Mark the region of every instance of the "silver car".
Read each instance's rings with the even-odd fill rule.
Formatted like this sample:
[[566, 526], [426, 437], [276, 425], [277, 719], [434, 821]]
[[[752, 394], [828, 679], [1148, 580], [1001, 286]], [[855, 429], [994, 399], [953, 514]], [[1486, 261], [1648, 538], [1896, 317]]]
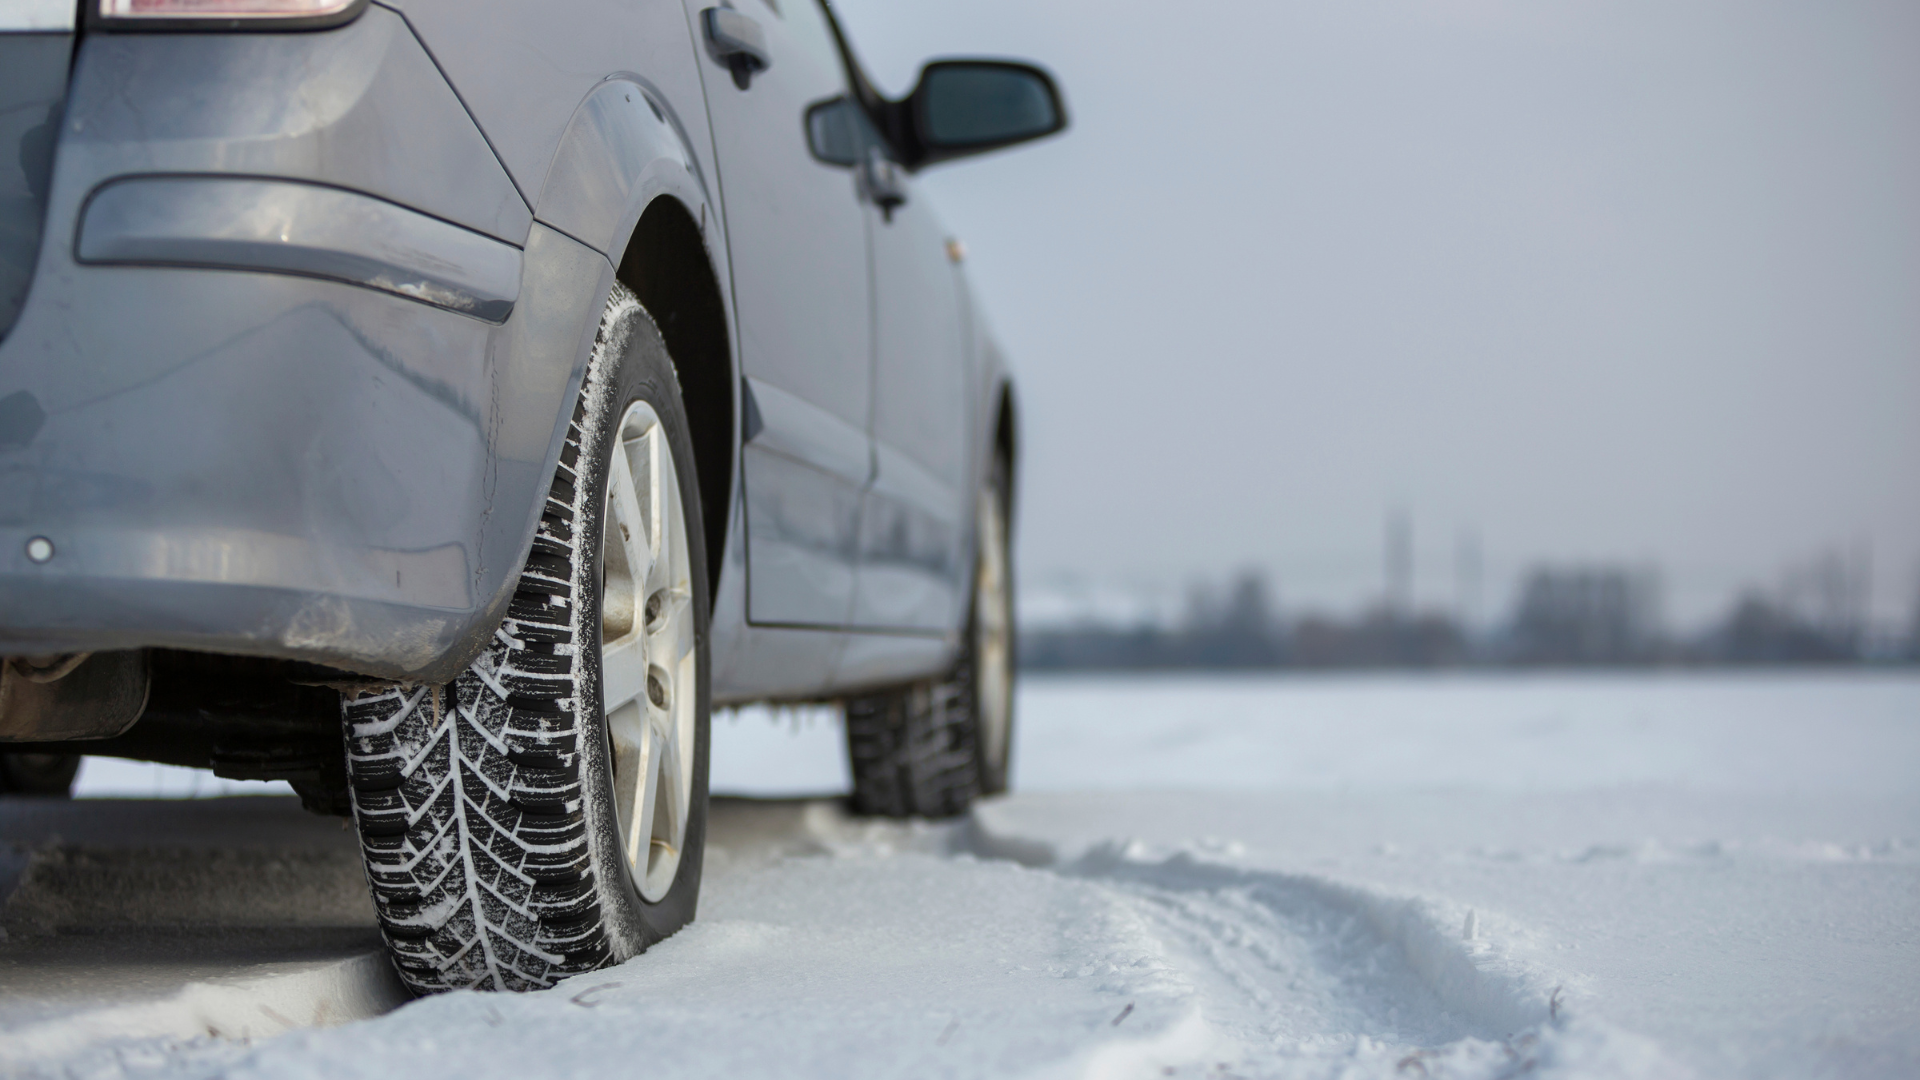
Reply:
[[962, 254], [913, 184], [919, 168], [1059, 132], [1067, 122], [1056, 85], [1040, 68], [1002, 61], [935, 61], [902, 101], [876, 91], [822, 0], [82, 0], [0, 0], [0, 743], [0, 786], [17, 793], [66, 791], [81, 752], [212, 768], [223, 777], [287, 779], [312, 810], [353, 815], [389, 953], [414, 990], [532, 988], [635, 955], [693, 918], [700, 883], [712, 708], [755, 701], [842, 701], [858, 807], [871, 814], [945, 816], [1006, 785], [1012, 684], [1010, 528], [1017, 422], [1009, 375], [965, 282]]

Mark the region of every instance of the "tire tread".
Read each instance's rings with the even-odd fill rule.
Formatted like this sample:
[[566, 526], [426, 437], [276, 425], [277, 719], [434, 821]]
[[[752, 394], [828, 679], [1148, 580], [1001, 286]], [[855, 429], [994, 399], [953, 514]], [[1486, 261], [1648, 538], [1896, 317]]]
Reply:
[[942, 818], [964, 813], [980, 793], [975, 744], [977, 732], [972, 703], [970, 665], [965, 660], [945, 679], [850, 699], [844, 705], [855, 809], [862, 814], [900, 818], [913, 817]]
[[572, 464], [578, 460], [583, 412], [576, 410], [529, 559], [501, 627], [481, 655], [448, 687], [403, 685], [342, 700], [353, 806], [381, 930], [402, 980], [417, 994], [459, 989], [530, 990], [602, 966], [611, 956], [596, 897], [584, 818], [575, 640], [584, 640], [571, 599], [576, 551], [571, 528], [579, 510]]

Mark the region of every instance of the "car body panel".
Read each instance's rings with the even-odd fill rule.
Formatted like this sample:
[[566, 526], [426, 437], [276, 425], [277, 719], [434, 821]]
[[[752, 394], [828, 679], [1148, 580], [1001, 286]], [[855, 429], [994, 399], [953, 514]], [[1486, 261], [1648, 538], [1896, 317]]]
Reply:
[[931, 208], [909, 180], [900, 179], [906, 199], [870, 229], [874, 275], [875, 386], [871, 433], [876, 446], [877, 475], [864, 504], [858, 591], [853, 623], [860, 628], [946, 633], [966, 616], [962, 606], [969, 568], [963, 550], [972, 515], [968, 500], [976, 412], [970, 389], [968, 343], [949, 240]]
[[[594, 317], [592, 296], [612, 283], [605, 259], [551, 229], [536, 226], [529, 239], [521, 309], [501, 327], [372, 290], [306, 278], [209, 270], [43, 265], [23, 322], [0, 350], [0, 397], [30, 393], [45, 417], [29, 444], [0, 458], [0, 651], [31, 653], [156, 644], [308, 659], [393, 678], [446, 678], [489, 636], [523, 559], [530, 522], [558, 452], [552, 421], [576, 392]], [[103, 358], [143, 358], [141, 383], [101, 386], [91, 377]], [[110, 318], [60, 319], [96, 295], [121, 302]], [[33, 535], [51, 539], [57, 555], [42, 565], [29, 562], [23, 548]]]
[[959, 534], [963, 518], [959, 512], [957, 486], [940, 481], [913, 459], [889, 446], [878, 446], [875, 482], [864, 494], [861, 506], [858, 573], [854, 617], [856, 629], [942, 633], [950, 630], [957, 618], [955, 581], [960, 563]]
[[[434, 216], [511, 235], [527, 245], [516, 286], [525, 305], [499, 327], [360, 289], [297, 278], [203, 270], [86, 266], [66, 243], [45, 242], [27, 311], [0, 349], [0, 399], [24, 401], [39, 420], [0, 455], [0, 651], [28, 652], [140, 643], [287, 656], [389, 677], [449, 678], [493, 631], [523, 560], [613, 272], [604, 254], [531, 222], [531, 214], [477, 129], [398, 16], [376, 7], [341, 30], [287, 35], [91, 35], [80, 48], [48, 217], [50, 237], [73, 237], [82, 202], [105, 182], [132, 176], [290, 175], [390, 197], [404, 194]], [[270, 110], [205, 79], [234, 79], [293, 100]], [[61, 553], [44, 567], [21, 557], [25, 537], [51, 537]], [[166, 104], [164, 115], [143, 126], [130, 100]], [[322, 73], [302, 84], [281, 77], [286, 68]]]
[[[40, 244], [50, 178], [53, 148], [58, 135], [73, 44], [71, 33], [30, 32], [0, 33], [0, 340], [4, 339], [25, 300]], [[44, 27], [55, 13], [30, 9], [12, 13], [14, 23], [0, 28], [7, 30]], [[73, 4], [65, 4], [66, 29], [72, 26]]]
[[[872, 448], [865, 434], [834, 414], [773, 384], [748, 376], [743, 379], [745, 440], [742, 452], [751, 615], [757, 625], [817, 625], [826, 619], [844, 620], [846, 599], [852, 595], [861, 495], [872, 473]], [[842, 606], [833, 611], [821, 611], [823, 597]]]
[[[657, 199], [676, 199], [697, 223], [726, 308], [738, 435], [726, 520], [712, 623], [714, 701], [802, 700], [936, 673], [951, 663], [965, 616], [973, 508], [1005, 376], [925, 205], [887, 221], [862, 197], [853, 172], [806, 156], [804, 107], [847, 88], [830, 55], [806, 0], [751, 12], [771, 28], [775, 65], [743, 92], [695, 36], [699, 0], [570, 0], [565, 6], [394, 0], [337, 29], [293, 34], [89, 34], [81, 41], [59, 140], [35, 277], [18, 325], [0, 344], [0, 655], [159, 645], [317, 661], [380, 678], [446, 681], [497, 628], [527, 552], [606, 299], [641, 214]], [[350, 220], [270, 258], [178, 257], [95, 247], [86, 204], [126, 192], [207, 192], [193, 184], [238, 185], [310, 226], [314, 207], [337, 195]], [[383, 251], [378, 220], [416, 223], [423, 237], [470, 236], [519, 255], [516, 295], [491, 271], [493, 309], [449, 305], [336, 260]], [[119, 238], [232, 238], [189, 199], [138, 204], [160, 232], [122, 228]], [[54, 541], [55, 558], [35, 564], [23, 552], [35, 535]], [[927, 310], [876, 319], [875, 304], [929, 304]], [[869, 261], [897, 278], [876, 284]]]
[[[381, 0], [381, 5], [401, 13], [422, 39], [528, 201], [537, 203], [555, 170], [567, 168], [560, 146], [579, 107], [603, 80], [623, 73], [640, 72], [665, 110], [684, 124], [694, 155], [708, 166], [712, 152], [706, 136], [704, 99], [686, 16], [672, 0], [567, 0], [563, 3], [526, 3], [513, 0]], [[596, 248], [602, 239], [576, 236]]]
[[89, 34], [80, 49], [60, 147], [61, 160], [88, 174], [197, 173], [295, 178], [367, 193], [520, 245], [525, 242], [532, 214], [469, 115], [402, 19], [383, 8], [370, 7], [360, 18], [334, 31], [284, 34]]
[[909, 633], [870, 631], [848, 633], [845, 645], [836, 656], [831, 684], [836, 694], [897, 685], [940, 675], [951, 671], [959, 649], [959, 632], [957, 628], [945, 634]]
[[575, 110], [556, 149], [555, 163], [536, 202], [537, 219], [608, 255], [617, 264], [641, 214], [652, 199], [665, 195], [678, 199], [702, 222], [709, 216], [712, 197], [689, 137], [659, 90], [638, 76], [622, 72], [595, 85]]
[[520, 248], [427, 215], [357, 192], [302, 182], [234, 177], [161, 175], [114, 179], [95, 190], [84, 210], [74, 248], [79, 262], [94, 264], [189, 266], [264, 271], [332, 279], [388, 292], [495, 323], [506, 321], [518, 296], [522, 269]]
[[[746, 422], [752, 430], [742, 455], [747, 533], [748, 611], [751, 623], [840, 629], [849, 621], [857, 553], [859, 503], [872, 469], [866, 434], [871, 402], [870, 289], [864, 207], [850, 172], [814, 159], [803, 122], [807, 105], [845, 93], [845, 78], [823, 12], [811, 3], [753, 10], [764, 32], [772, 64], [742, 87], [729, 68], [710, 56], [701, 65], [716, 151], [730, 253], [741, 368], [766, 406]], [[690, 17], [709, 4], [686, 0]], [[843, 455], [846, 443], [861, 449]]]

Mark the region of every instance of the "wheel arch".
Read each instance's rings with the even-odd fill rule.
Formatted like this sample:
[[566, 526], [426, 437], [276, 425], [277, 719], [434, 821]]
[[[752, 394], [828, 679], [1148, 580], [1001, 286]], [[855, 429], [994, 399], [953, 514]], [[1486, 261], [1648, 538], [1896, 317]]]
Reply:
[[1006, 515], [1009, 530], [1013, 528], [1017, 498], [1019, 433], [1016, 398], [1011, 379], [1001, 382], [994, 395], [994, 418], [992, 432], [991, 452], [1004, 458], [1007, 465]]
[[637, 296], [661, 330], [678, 380], [691, 431], [708, 556], [709, 596], [717, 595], [733, 492], [736, 403], [725, 303], [699, 227], [691, 211], [677, 199], [662, 194], [647, 205], [619, 257], [615, 276]]
[[636, 294], [657, 323], [673, 358], [693, 435], [712, 594], [717, 596], [734, 498], [737, 373], [730, 333], [729, 297], [721, 284], [729, 279], [719, 215], [693, 140], [665, 95], [640, 75], [622, 71], [598, 83], [575, 110], [550, 165], [534, 214], [540, 221], [605, 254], [619, 280]]

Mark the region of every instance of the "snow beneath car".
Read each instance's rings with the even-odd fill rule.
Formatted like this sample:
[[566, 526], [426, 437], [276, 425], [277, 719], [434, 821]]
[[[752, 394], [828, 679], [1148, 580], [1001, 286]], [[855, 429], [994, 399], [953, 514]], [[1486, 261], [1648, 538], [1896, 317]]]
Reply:
[[[102, 1044], [44, 1067], [81, 1075], [292, 1077], [961, 1076], [1419, 1077], [1908, 1076], [1920, 1073], [1920, 677], [1897, 675], [1733, 678], [1031, 681], [1022, 692], [1019, 793], [948, 825], [860, 822], [828, 800], [716, 802], [699, 922], [632, 963], [525, 996], [449, 994], [345, 1027], [300, 1031], [250, 1045], [207, 1038]], [[793, 784], [794, 767], [831, 770], [832, 723], [767, 724], [750, 718], [716, 725], [717, 780], [739, 791]]]

